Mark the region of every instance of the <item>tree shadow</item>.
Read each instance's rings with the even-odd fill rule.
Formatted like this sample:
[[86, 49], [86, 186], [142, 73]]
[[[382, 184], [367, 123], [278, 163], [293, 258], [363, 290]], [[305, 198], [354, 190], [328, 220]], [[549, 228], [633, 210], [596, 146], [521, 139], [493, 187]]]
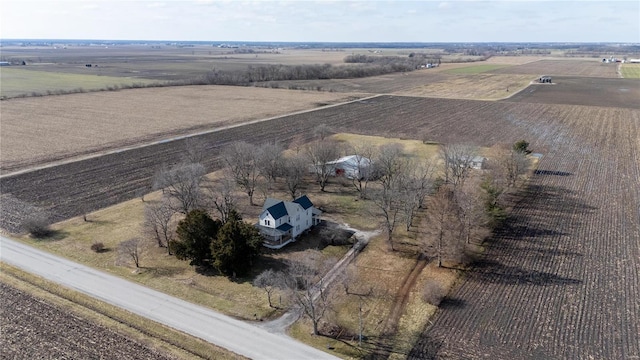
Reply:
[[466, 305], [466, 301], [463, 299], [446, 296], [441, 302], [440, 301], [439, 308], [444, 309], [455, 309], [464, 308]]
[[563, 171], [547, 170], [535, 170], [534, 174], [537, 175], [543, 175], [562, 176], [569, 176], [573, 175], [572, 173]]
[[583, 280], [574, 279], [547, 272], [537, 270], [525, 269], [523, 267], [507, 265], [497, 261], [488, 259], [484, 259], [474, 263], [472, 268], [467, 271], [468, 279], [489, 283], [497, 283], [513, 285], [520, 285], [529, 284], [541, 286], [558, 285], [574, 285], [581, 284]]
[[39, 242], [48, 241], [57, 241], [65, 239], [69, 234], [67, 231], [50, 229], [46, 233], [39, 236], [37, 236], [31, 235], [32, 238]]
[[411, 360], [428, 360], [437, 359], [440, 351], [444, 344], [444, 341], [428, 335], [424, 331], [423, 334], [420, 338], [412, 348], [407, 355], [406, 359]]

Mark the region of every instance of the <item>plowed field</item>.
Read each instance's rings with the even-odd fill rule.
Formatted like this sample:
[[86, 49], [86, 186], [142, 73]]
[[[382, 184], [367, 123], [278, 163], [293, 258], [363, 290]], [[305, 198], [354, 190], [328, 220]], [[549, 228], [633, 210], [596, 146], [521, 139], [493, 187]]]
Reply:
[[553, 84], [533, 84], [517, 94], [505, 101], [525, 102], [530, 103], [562, 104], [602, 106], [640, 109], [640, 81], [633, 79], [612, 79], [581, 77], [553, 77]]
[[512, 66], [499, 69], [492, 71], [492, 73], [499, 74], [529, 74], [537, 76], [543, 75], [566, 76], [605, 77], [603, 78], [618, 78], [616, 63], [602, 63], [597, 59], [587, 60], [567, 59], [565, 60], [541, 60], [520, 65]]
[[[270, 139], [278, 139], [286, 143], [297, 134], [307, 134], [320, 122], [345, 132], [370, 133], [420, 139], [423, 132], [432, 140], [448, 143], [459, 142], [488, 146], [499, 142], [530, 141], [533, 150], [544, 154], [526, 195], [513, 211], [513, 219], [488, 245], [485, 259], [470, 271], [467, 279], [445, 304], [412, 353], [412, 358], [484, 358], [503, 359], [526, 358], [637, 358], [640, 354], [638, 335], [640, 331], [640, 110], [600, 107], [381, 96], [377, 98], [290, 116], [200, 136], [209, 144], [209, 167], [216, 168], [219, 149], [230, 141], [241, 139], [259, 143]], [[131, 198], [148, 187], [152, 174], [163, 164], [177, 161], [184, 146], [181, 142], [171, 142], [0, 179], [4, 195], [11, 201], [3, 201], [1, 218], [4, 229], [14, 227], [10, 220], [20, 215], [20, 201], [51, 209], [59, 220]]]
[[183, 134], [308, 109], [352, 99], [356, 94], [349, 95], [323, 92], [315, 92], [239, 87], [201, 86], [185, 86], [129, 90], [6, 100], [2, 102], [2, 120], [0, 126], [0, 170], [5, 172], [69, 157], [165, 138], [171, 135]]
[[0, 295], [2, 299], [2, 307], [0, 313], [0, 358], [5, 359], [156, 359], [173, 359], [148, 347], [104, 327], [70, 314], [62, 309], [35, 298], [28, 294], [0, 282]]

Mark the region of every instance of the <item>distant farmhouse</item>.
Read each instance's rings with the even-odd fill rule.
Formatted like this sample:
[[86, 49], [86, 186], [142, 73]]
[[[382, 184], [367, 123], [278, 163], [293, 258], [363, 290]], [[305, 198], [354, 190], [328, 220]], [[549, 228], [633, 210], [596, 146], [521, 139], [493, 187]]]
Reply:
[[263, 246], [273, 249], [279, 249], [291, 242], [295, 241], [299, 235], [321, 222], [321, 211], [315, 208], [313, 204], [307, 196], [304, 195], [292, 201], [283, 201], [271, 198], [267, 198], [263, 206], [263, 209], [259, 217], [259, 221], [256, 225], [260, 232], [264, 240]]

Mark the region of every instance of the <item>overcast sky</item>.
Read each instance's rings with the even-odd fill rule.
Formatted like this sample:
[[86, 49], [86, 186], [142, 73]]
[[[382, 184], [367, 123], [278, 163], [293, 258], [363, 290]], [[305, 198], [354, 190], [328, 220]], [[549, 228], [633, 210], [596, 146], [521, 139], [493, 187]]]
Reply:
[[0, 0], [0, 39], [94, 39], [127, 40], [227, 41], [353, 42], [623, 42], [640, 43], [640, 0], [606, 1], [524, 1], [520, 0], [504, 1], [428, 1], [233, 1], [228, 0], [172, 1], [58, 1]]

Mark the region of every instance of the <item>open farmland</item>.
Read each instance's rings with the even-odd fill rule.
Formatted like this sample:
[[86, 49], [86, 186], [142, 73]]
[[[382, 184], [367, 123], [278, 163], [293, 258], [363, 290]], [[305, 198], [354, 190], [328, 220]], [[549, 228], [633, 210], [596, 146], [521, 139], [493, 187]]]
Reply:
[[515, 65], [490, 71], [496, 74], [528, 74], [536, 76], [544, 75], [561, 76], [578, 76], [593, 77], [614, 78], [618, 78], [616, 63], [610, 64], [602, 63], [597, 59], [587, 60], [566, 59], [564, 60], [541, 60], [520, 65]]
[[19, 290], [0, 282], [0, 295], [2, 299], [2, 307], [0, 329], [0, 357], [4, 359], [51, 359], [64, 358], [87, 359], [172, 359], [172, 358], [105, 327], [72, 314], [66, 309], [53, 305]]
[[256, 88], [205, 86], [186, 86], [182, 87], [156, 88], [33, 98], [14, 99], [3, 101], [0, 146], [0, 171], [5, 172], [62, 159], [192, 132], [220, 127], [316, 107], [352, 99], [358, 94], [349, 95], [323, 92], [310, 92]]
[[[211, 157], [207, 165], [216, 169], [219, 150], [231, 141], [242, 139], [258, 143], [279, 138], [286, 146], [296, 135], [309, 136], [313, 126], [323, 123], [346, 132], [378, 134], [412, 138], [426, 136], [431, 140], [449, 143], [461, 142], [484, 146], [527, 139], [533, 150], [544, 154], [525, 197], [515, 208], [513, 220], [487, 244], [487, 257], [469, 271], [468, 279], [452, 295], [412, 352], [414, 358], [426, 358], [437, 350], [442, 358], [631, 358], [640, 356], [637, 335], [640, 331], [640, 212], [638, 139], [640, 135], [640, 110], [626, 108], [419, 98], [415, 97], [381, 96], [344, 105], [289, 116], [199, 136], [207, 144]], [[118, 153], [0, 179], [3, 190], [2, 227], [14, 230], [23, 202], [51, 210], [59, 220], [137, 196], [148, 188], [151, 176], [163, 164], [177, 161], [185, 146], [181, 140]]]
[[621, 65], [621, 69], [620, 70], [623, 78], [638, 79], [640, 79], [640, 64], [638, 63], [626, 63]]
[[0, 98], [10, 98], [22, 95], [43, 95], [60, 93], [65, 92], [80, 92], [126, 86], [139, 85], [145, 85], [153, 83], [157, 83], [157, 81], [127, 77], [118, 77], [102, 76], [91, 74], [73, 74], [58, 72], [52, 72], [34, 71], [33, 68], [21, 67], [3, 67], [0, 71], [0, 81], [2, 85], [0, 88]]
[[553, 77], [553, 84], [533, 84], [505, 101], [510, 101], [532, 103], [560, 104], [585, 105], [640, 109], [640, 81], [631, 79], [609, 79], [585, 77]]
[[419, 70], [409, 73], [397, 73], [365, 78], [351, 79], [276, 81], [260, 85], [270, 87], [312, 89], [322, 89], [323, 91], [405, 95], [410, 96], [449, 98], [466, 99], [493, 100], [506, 98], [515, 92], [528, 86], [535, 77], [531, 75], [521, 75], [482, 73], [461, 75], [448, 73], [448, 70], [455, 70], [463, 66], [469, 66], [464, 64], [443, 64], [440, 68]]

